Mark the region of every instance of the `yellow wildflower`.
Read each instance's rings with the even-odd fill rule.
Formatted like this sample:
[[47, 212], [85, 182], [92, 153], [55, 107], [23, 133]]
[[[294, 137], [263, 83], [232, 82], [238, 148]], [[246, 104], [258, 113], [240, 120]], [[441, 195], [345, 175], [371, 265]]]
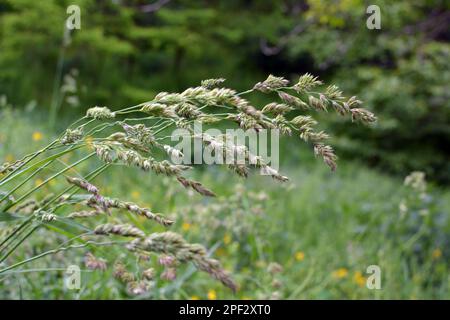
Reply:
[[433, 249], [432, 255], [433, 259], [438, 259], [442, 256], [442, 252], [441, 249], [437, 248], [434, 251]]
[[223, 240], [224, 244], [227, 245], [230, 243], [231, 243], [232, 237], [231, 239], [231, 235], [227, 233], [227, 234], [224, 235]]
[[215, 300], [217, 299], [217, 295], [215, 290], [209, 290], [207, 296], [209, 301], [210, 300]]
[[183, 222], [182, 226], [182, 230], [184, 231], [188, 231], [191, 227], [191, 224], [187, 222]]
[[34, 131], [36, 132], [33, 132], [32, 137], [33, 141], [38, 141], [42, 140], [43, 136], [44, 135], [40, 132], [38, 131]]
[[353, 277], [354, 282], [359, 286], [363, 288], [366, 283], [366, 279], [360, 271], [356, 271]]
[[334, 271], [333, 270], [332, 276], [335, 278], [340, 279], [345, 278], [348, 274], [348, 270], [345, 268], [340, 268], [338, 269]]
[[194, 295], [195, 296], [191, 296], [190, 299], [191, 300], [200, 300], [200, 298], [199, 297]]
[[295, 258], [298, 261], [303, 261], [305, 256], [304, 252], [300, 251], [298, 251], [297, 253], [296, 251]]
[[5, 157], [5, 161], [11, 163], [14, 161], [14, 156], [11, 154], [7, 154]]
[[131, 197], [135, 200], [138, 200], [140, 197], [140, 192], [138, 191], [134, 191], [131, 193]]

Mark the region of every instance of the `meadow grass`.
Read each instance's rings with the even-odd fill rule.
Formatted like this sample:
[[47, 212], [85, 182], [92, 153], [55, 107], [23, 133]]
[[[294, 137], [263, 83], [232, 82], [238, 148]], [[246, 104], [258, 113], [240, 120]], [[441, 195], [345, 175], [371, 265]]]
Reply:
[[[427, 205], [429, 215], [439, 217], [437, 225], [431, 225], [425, 220], [400, 219], [399, 204], [412, 192], [404, 187], [402, 178], [389, 177], [355, 163], [341, 163], [338, 170], [332, 174], [322, 163], [313, 160], [309, 152], [299, 147], [293, 156], [302, 160], [301, 165], [282, 167], [292, 181], [280, 186], [264, 177], [254, 176], [246, 180], [230, 175], [218, 168], [205, 168], [196, 173], [195, 178], [213, 189], [218, 198], [205, 198], [193, 192], [180, 192], [183, 187], [167, 177], [143, 175], [135, 169], [122, 167], [96, 179], [106, 196], [128, 198], [179, 218], [171, 230], [182, 233], [188, 241], [200, 243], [211, 249], [227, 269], [231, 271], [239, 287], [236, 295], [203, 273], [194, 273], [190, 266], [179, 267], [176, 280], [170, 282], [158, 279], [153, 290], [142, 296], [131, 296], [120, 282], [113, 277], [113, 266], [119, 257], [131, 270], [139, 270], [155, 263], [142, 261], [113, 247], [79, 248], [52, 254], [0, 276], [0, 298], [57, 298], [104, 299], [108, 298], [247, 299], [267, 298], [280, 299], [409, 299], [450, 298], [448, 270], [449, 266], [448, 237], [450, 226], [447, 217], [450, 206], [450, 192], [429, 185]], [[0, 160], [12, 160], [43, 145], [52, 138], [52, 134], [37, 126], [20, 114], [14, 114], [0, 129]], [[71, 235], [50, 233], [45, 229], [40, 229], [18, 250], [8, 259], [8, 263], [19, 261], [64, 244]], [[82, 288], [78, 291], [67, 290], [63, 283], [65, 270], [71, 263], [82, 266]], [[370, 290], [366, 288], [366, 267], [374, 264], [380, 266], [382, 273], [382, 290]], [[83, 264], [84, 255], [88, 250], [107, 261], [107, 270], [88, 270]], [[149, 232], [162, 231], [163, 227], [128, 213], [128, 218], [136, 226]], [[41, 198], [53, 191], [51, 184], [40, 190], [37, 197]], [[31, 184], [40, 180], [37, 175]], [[0, 222], [4, 228], [8, 222]]]

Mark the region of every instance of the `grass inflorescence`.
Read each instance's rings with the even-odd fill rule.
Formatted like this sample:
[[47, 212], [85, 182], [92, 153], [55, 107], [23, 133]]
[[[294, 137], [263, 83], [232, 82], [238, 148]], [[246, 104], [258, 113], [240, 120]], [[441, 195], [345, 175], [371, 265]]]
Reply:
[[[116, 237], [124, 240], [117, 243], [111, 241], [110, 246], [118, 246], [137, 255], [159, 255], [167, 268], [161, 278], [174, 281], [178, 264], [190, 262], [198, 269], [207, 273], [234, 291], [238, 286], [217, 260], [210, 258], [204, 246], [189, 243], [180, 235], [171, 231], [149, 232], [133, 225], [135, 219], [146, 218], [168, 229], [175, 221], [173, 214], [156, 213], [137, 203], [106, 196], [108, 185], [98, 187], [91, 182], [98, 176], [121, 166], [134, 167], [146, 172], [164, 175], [173, 179], [187, 189], [208, 197], [215, 197], [216, 193], [198, 181], [190, 179], [185, 175], [194, 166], [174, 163], [172, 159], [180, 159], [184, 156], [182, 152], [168, 143], [165, 134], [171, 129], [185, 129], [193, 139], [201, 139], [204, 147], [223, 151], [224, 155], [240, 156], [246, 161], [227, 163], [229, 169], [240, 176], [247, 177], [254, 168], [259, 168], [261, 173], [282, 182], [289, 180], [260, 157], [251, 153], [245, 145], [236, 145], [229, 142], [226, 136], [222, 139], [195, 132], [193, 128], [195, 122], [216, 126], [219, 122], [230, 128], [240, 128], [259, 132], [264, 129], [277, 129], [284, 135], [295, 135], [313, 146], [314, 154], [319, 157], [334, 171], [337, 166], [337, 158], [332, 147], [325, 142], [330, 138], [326, 132], [316, 129], [318, 122], [310, 115], [303, 114], [310, 111], [323, 112], [332, 110], [355, 121], [366, 123], [376, 122], [376, 116], [361, 107], [362, 103], [356, 97], [346, 98], [336, 86], [330, 86], [323, 90], [318, 89], [323, 83], [316, 78], [306, 73], [291, 87], [287, 79], [270, 75], [266, 80], [256, 84], [252, 89], [242, 92], [223, 87], [224, 79], [211, 79], [202, 81], [201, 86], [187, 89], [180, 93], [160, 92], [153, 100], [134, 106], [114, 111], [106, 107], [94, 107], [89, 109], [84, 117], [76, 121], [58, 138], [39, 150], [11, 163], [5, 163], [0, 166], [0, 214], [3, 221], [10, 217], [11, 229], [0, 238], [0, 274], [24, 264], [34, 257], [13, 264], [5, 265], [11, 261], [11, 256], [38, 230], [43, 228], [63, 234], [81, 245], [94, 246], [98, 237]], [[129, 291], [139, 294], [151, 288], [152, 271], [147, 271], [139, 281], [128, 274], [123, 264], [115, 263], [115, 276], [129, 287]], [[41, 200], [33, 199], [35, 193], [63, 176], [67, 183], [65, 187]], [[255, 106], [245, 97], [254, 93], [274, 94], [274, 101], [260, 108]], [[107, 268], [107, 263], [89, 253], [85, 260], [88, 268], [100, 270]], [[30, 184], [34, 176], [44, 171], [51, 173], [36, 184]], [[74, 154], [80, 158], [73, 163], [66, 163], [64, 158]], [[81, 174], [81, 167], [91, 170], [88, 174]], [[157, 154], [162, 154], [167, 158], [158, 159]]]

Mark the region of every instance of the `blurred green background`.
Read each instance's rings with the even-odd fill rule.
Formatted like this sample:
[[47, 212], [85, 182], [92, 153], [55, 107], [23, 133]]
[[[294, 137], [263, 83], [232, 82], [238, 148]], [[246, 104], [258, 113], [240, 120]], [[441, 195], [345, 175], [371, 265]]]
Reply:
[[[327, 115], [338, 138], [335, 143], [340, 155], [364, 160], [368, 164], [395, 173], [406, 174], [412, 170], [424, 170], [429, 176], [442, 183], [450, 182], [450, 163], [448, 148], [450, 136], [449, 71], [449, 1], [369, 1], [353, 0], [331, 1], [124, 1], [51, 1], [1, 0], [0, 5], [0, 93], [15, 107], [34, 106], [53, 122], [52, 105], [60, 117], [83, 113], [92, 105], [105, 105], [116, 108], [146, 101], [161, 91], [179, 91], [198, 84], [204, 78], [227, 77], [227, 86], [245, 90], [271, 73], [292, 78], [309, 71], [329, 83], [336, 83], [346, 92], [359, 96], [381, 119], [373, 130], [349, 126]], [[66, 7], [77, 3], [81, 9], [81, 30], [65, 31]], [[381, 30], [369, 30], [366, 26], [368, 4], [377, 4], [381, 9]]]
[[[213, 239], [192, 230], [195, 214], [177, 227], [198, 241], [210, 245], [219, 242], [225, 246], [226, 265], [237, 272], [243, 287], [240, 295], [232, 296], [223, 288], [212, 289], [209, 280], [190, 281], [189, 287], [167, 296], [179, 298], [201, 297], [267, 298], [272, 290], [280, 293], [274, 298], [449, 298], [448, 252], [449, 230], [450, 134], [450, 3], [444, 0], [378, 1], [347, 0], [335, 1], [310, 0], [246, 1], [225, 0], [209, 1], [70, 0], [66, 1], [0, 0], [0, 154], [1, 160], [10, 161], [31, 150], [61, 131], [71, 120], [96, 105], [117, 109], [150, 100], [159, 91], [180, 91], [199, 84], [203, 78], [225, 77], [229, 87], [244, 91], [271, 74], [296, 80], [298, 75], [308, 72], [318, 76], [328, 84], [337, 84], [347, 95], [357, 95], [378, 117], [378, 123], [371, 127], [353, 126], [330, 113], [320, 119], [332, 134], [332, 144], [340, 158], [341, 169], [334, 175], [327, 173], [319, 161], [315, 162], [292, 139], [282, 142], [282, 172], [288, 172], [296, 185], [279, 190], [268, 186], [269, 205], [264, 205], [264, 220], [254, 219], [244, 241], [234, 228], [244, 222], [236, 221]], [[424, 171], [432, 189], [425, 198], [414, 198], [408, 218], [400, 217], [399, 204], [415, 192], [402, 185], [402, 179], [413, 170]], [[384, 261], [390, 281], [382, 293], [373, 293], [360, 286], [368, 257]], [[264, 271], [269, 261], [278, 261], [285, 266], [281, 288], [272, 289], [273, 281]], [[77, 4], [81, 9], [81, 29], [69, 31], [65, 28], [67, 6]], [[216, 183], [216, 193], [233, 194], [236, 181], [214, 180], [218, 173], [207, 171], [202, 179]], [[381, 30], [369, 30], [366, 26], [368, 4], [377, 4], [381, 10]], [[74, 297], [47, 287], [26, 297]], [[146, 196], [165, 209], [178, 208], [159, 199], [161, 191], [152, 190]], [[267, 187], [261, 179], [243, 183], [256, 192]], [[17, 288], [6, 289], [12, 282], [3, 287], [4, 296], [20, 297]], [[130, 190], [138, 198], [146, 192], [117, 185], [115, 191]], [[262, 223], [267, 232], [257, 233], [256, 223]], [[236, 200], [238, 207], [245, 211], [246, 200]], [[80, 297], [96, 297], [96, 292], [92, 290]], [[105, 291], [103, 298], [121, 296]], [[226, 208], [222, 213], [232, 214], [235, 209]], [[123, 184], [134, 184], [138, 176]]]

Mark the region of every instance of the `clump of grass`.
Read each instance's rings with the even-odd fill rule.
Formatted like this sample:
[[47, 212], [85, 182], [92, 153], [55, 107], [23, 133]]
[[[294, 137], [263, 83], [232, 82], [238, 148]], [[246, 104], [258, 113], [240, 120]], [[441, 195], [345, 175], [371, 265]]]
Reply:
[[[5, 262], [38, 229], [42, 227], [71, 236], [67, 242], [81, 242], [80, 246], [96, 246], [98, 237], [134, 237], [134, 240], [113, 241], [105, 245], [120, 246], [139, 255], [150, 254], [169, 256], [174, 260], [161, 276], [170, 281], [176, 278], [176, 264], [189, 262], [235, 291], [237, 286], [218, 261], [209, 257], [205, 248], [200, 245], [186, 242], [181, 235], [169, 231], [149, 233], [121, 220], [132, 222], [134, 218], [124, 215], [116, 215], [115, 211], [126, 212], [155, 221], [164, 227], [169, 227], [174, 221], [171, 217], [154, 212], [135, 203], [104, 196], [92, 182], [99, 175], [118, 166], [135, 167], [144, 171], [172, 177], [184, 187], [195, 191], [204, 196], [215, 196], [214, 192], [200, 182], [188, 179], [184, 174], [193, 167], [174, 163], [169, 160], [182, 157], [181, 152], [166, 142], [168, 137], [162, 134], [171, 128], [182, 128], [187, 130], [192, 138], [201, 139], [205, 148], [210, 147], [223, 151], [224, 157], [229, 154], [241, 156], [246, 161], [227, 163], [229, 169], [240, 176], [247, 177], [253, 168], [259, 168], [262, 173], [282, 182], [288, 179], [266, 163], [261, 157], [251, 154], [246, 145], [235, 145], [227, 140], [196, 133], [193, 129], [194, 122], [213, 125], [223, 121], [229, 127], [235, 126], [248, 130], [277, 129], [283, 134], [289, 135], [296, 134], [303, 140], [312, 144], [314, 151], [332, 170], [336, 169], [337, 158], [332, 147], [326, 143], [330, 135], [316, 129], [317, 122], [311, 116], [303, 115], [293, 117], [292, 115], [312, 111], [323, 112], [332, 109], [342, 115], [363, 123], [370, 123], [376, 120], [374, 115], [361, 107], [362, 102], [353, 97], [347, 99], [335, 85], [322, 90], [315, 88], [323, 84], [315, 77], [307, 74], [300, 77], [297, 83], [290, 86], [287, 79], [270, 75], [266, 80], [258, 83], [252, 89], [242, 92], [222, 87], [225, 79], [210, 79], [202, 81], [202, 85], [179, 93], [160, 92], [154, 99], [135, 106], [113, 111], [106, 107], [94, 107], [88, 110], [84, 117], [76, 121], [57, 139], [41, 149], [14, 162], [1, 165], [0, 188], [4, 189], [0, 195], [1, 218], [9, 217], [15, 222], [11, 224], [11, 231], [0, 240], [0, 263]], [[139, 282], [127, 274], [120, 264], [116, 266], [116, 276], [127, 285], [132, 293], [139, 294], [149, 289], [150, 272]], [[32, 195], [61, 176], [65, 176], [68, 183], [67, 187], [41, 201], [34, 200]], [[266, 94], [276, 93], [279, 98], [259, 109], [243, 96], [259, 92]], [[0, 270], [0, 274], [23, 265], [46, 254], [42, 254], [12, 264]], [[87, 256], [85, 263], [95, 269], [103, 269], [107, 266], [98, 261], [92, 256]], [[29, 185], [33, 178], [44, 172], [53, 172], [35, 185]], [[79, 156], [78, 160], [68, 164], [61, 159], [70, 155]], [[76, 245], [68, 245], [47, 253], [49, 254], [72, 248]], [[83, 166], [92, 169], [88, 174], [82, 175], [78, 171]], [[170, 159], [157, 159], [156, 154], [159, 150]], [[93, 223], [100, 218], [109, 222], [101, 224]], [[77, 177], [67, 176], [68, 172], [77, 173]], [[94, 161], [95, 156], [102, 162]]]

